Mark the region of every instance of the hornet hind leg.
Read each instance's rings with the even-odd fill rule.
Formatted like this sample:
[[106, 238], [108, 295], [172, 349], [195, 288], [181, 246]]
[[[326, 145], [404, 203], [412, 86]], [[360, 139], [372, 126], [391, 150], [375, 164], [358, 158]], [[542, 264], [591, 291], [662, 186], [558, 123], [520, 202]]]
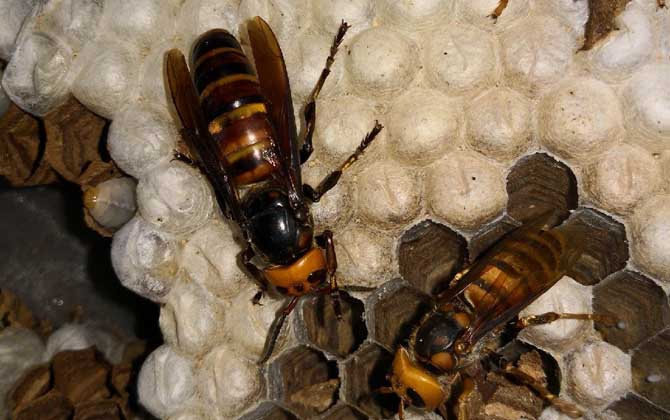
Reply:
[[552, 393], [543, 385], [539, 383], [533, 378], [516, 367], [511, 364], [507, 363], [502, 366], [500, 371], [506, 376], [510, 377], [527, 386], [533, 390], [538, 396], [557, 409], [568, 416], [575, 419], [582, 417], [582, 412], [573, 404], [563, 399]]
[[333, 300], [334, 310], [338, 320], [342, 320], [342, 313], [340, 295], [336, 278], [337, 262], [333, 238], [333, 231], [327, 230], [316, 238], [316, 243], [326, 251], [326, 265], [328, 277], [328, 287], [324, 289], [324, 293], [330, 293]]
[[602, 314], [580, 314], [564, 313], [548, 312], [543, 314], [526, 316], [519, 319], [516, 324], [517, 328], [522, 329], [531, 326], [547, 324], [562, 319], [568, 319], [589, 321], [590, 320], [604, 324], [604, 325], [613, 326], [617, 324], [617, 319], [611, 316]]
[[303, 185], [303, 193], [313, 202], [318, 202], [323, 195], [335, 186], [341, 177], [342, 173], [358, 160], [365, 150], [372, 142], [383, 128], [383, 127], [377, 120], [374, 127], [364, 138], [354, 153], [347, 158], [338, 168], [327, 175], [319, 184], [315, 189], [307, 184]]
[[298, 302], [300, 296], [295, 296], [290, 299], [288, 304], [282, 309], [275, 319], [270, 329], [261, 357], [257, 363], [258, 365], [262, 365], [269, 359], [273, 351], [281, 329], [286, 319], [294, 309]]
[[[305, 163], [310, 157], [313, 151], [313, 136], [315, 128], [316, 118], [316, 101], [325, 82], [329, 74], [337, 52], [340, 45], [346, 33], [350, 26], [343, 20], [340, 26], [331, 46], [329, 56], [327, 57], [326, 64], [317, 82], [310, 95], [304, 111], [304, 116], [306, 123], [306, 127], [300, 152], [300, 160], [301, 164]], [[343, 171], [356, 161], [381, 130], [382, 126], [376, 121], [375, 128], [365, 137], [355, 152], [336, 170], [332, 172], [323, 179], [315, 189], [306, 184], [303, 187], [304, 194], [313, 202], [318, 202], [323, 194], [324, 194], [335, 186], [339, 180]]]
[[303, 144], [300, 153], [300, 158], [301, 164], [307, 162], [313, 151], [313, 147], [312, 140], [315, 127], [316, 113], [316, 100], [331, 70], [330, 69], [334, 61], [335, 56], [342, 41], [346, 33], [350, 26], [343, 20], [340, 26], [331, 46], [329, 56], [327, 57], [326, 64], [317, 82], [310, 95], [304, 111], [304, 116], [306, 123], [306, 127], [303, 140]]
[[246, 249], [241, 255], [242, 262], [245, 268], [252, 276], [252, 277], [259, 287], [259, 291], [255, 294], [252, 300], [253, 304], [260, 304], [260, 301], [268, 289], [268, 282], [267, 280], [261, 271], [256, 265], [252, 263], [255, 253], [249, 242]]

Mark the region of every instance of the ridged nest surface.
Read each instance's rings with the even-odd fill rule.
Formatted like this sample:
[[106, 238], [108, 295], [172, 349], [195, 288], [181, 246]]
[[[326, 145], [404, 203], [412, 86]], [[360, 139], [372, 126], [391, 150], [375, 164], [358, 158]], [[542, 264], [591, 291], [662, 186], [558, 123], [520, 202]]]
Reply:
[[[512, 0], [497, 21], [489, 17], [499, 1], [287, 0], [111, 0], [101, 1], [51, 0], [34, 5], [26, 0], [11, 0], [2, 6], [12, 13], [0, 13], [0, 57], [8, 61], [3, 76], [4, 96], [38, 116], [65, 102], [70, 94], [95, 112], [111, 120], [107, 148], [118, 166], [139, 183], [124, 184], [120, 197], [136, 193], [138, 213], [113, 236], [112, 261], [125, 287], [162, 304], [160, 323], [166, 342], [145, 361], [138, 384], [141, 401], [155, 416], [177, 420], [213, 418], [307, 418], [340, 419], [393, 416], [393, 401], [377, 398], [372, 391], [382, 385], [393, 349], [408, 335], [409, 326], [429, 305], [436, 274], [456, 271], [510, 229], [548, 207], [573, 211], [567, 221], [588, 228], [584, 255], [566, 277], [524, 312], [593, 312], [612, 314], [621, 319], [616, 328], [569, 320], [527, 329], [519, 337], [555, 361], [560, 377], [561, 396], [582, 407], [589, 418], [653, 419], [670, 417], [670, 312], [667, 293], [670, 286], [670, 11], [654, 0], [632, 0], [616, 21], [618, 29], [587, 51], [580, 51], [589, 8], [585, 0]], [[335, 232], [339, 285], [374, 287], [374, 292], [347, 294], [343, 300], [344, 320], [338, 323], [328, 297], [303, 298], [280, 337], [276, 352], [265, 366], [256, 366], [270, 324], [283, 302], [266, 297], [262, 306], [251, 304], [256, 286], [238, 266], [237, 255], [242, 249], [235, 230], [221, 216], [208, 183], [196, 169], [172, 159], [179, 135], [165, 96], [162, 69], [163, 53], [174, 46], [187, 52], [195, 37], [209, 28], [225, 27], [245, 43], [245, 20], [257, 14], [265, 18], [278, 35], [286, 59], [299, 126], [303, 125], [300, 111], [323, 66], [333, 36], [342, 18], [352, 25], [318, 101], [314, 157], [303, 167], [304, 180], [314, 184], [353, 150], [376, 119], [386, 126], [381, 135], [335, 189], [313, 208], [318, 232], [328, 227]], [[551, 407], [527, 415], [547, 420], [564, 418]], [[99, 211], [128, 211], [105, 202]]]

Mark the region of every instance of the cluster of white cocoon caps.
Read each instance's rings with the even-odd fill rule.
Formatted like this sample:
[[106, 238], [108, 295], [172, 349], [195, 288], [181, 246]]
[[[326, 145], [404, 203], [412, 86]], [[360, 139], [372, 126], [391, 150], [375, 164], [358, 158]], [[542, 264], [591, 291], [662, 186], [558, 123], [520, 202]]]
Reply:
[[42, 363], [47, 363], [59, 352], [69, 350], [80, 350], [95, 346], [109, 362], [117, 364], [121, 362], [127, 342], [125, 338], [103, 326], [95, 323], [66, 323], [52, 333], [45, 342], [37, 333], [29, 329], [17, 327], [11, 327], [0, 331], [0, 396], [0, 416], [8, 418], [7, 395], [21, 376], [31, 368]]
[[127, 343], [125, 338], [110, 329], [106, 326], [99, 323], [90, 323], [68, 323], [61, 326], [50, 335], [46, 343], [46, 347], [43, 360], [48, 362], [56, 354], [62, 351], [71, 350], [82, 350], [94, 346], [97, 350], [101, 352], [108, 361], [114, 364], [121, 363]]
[[[343, 181], [313, 208], [317, 229], [334, 229], [341, 284], [377, 286], [398, 274], [395, 242], [405, 228], [429, 217], [470, 236], [477, 228], [501, 215], [507, 200], [504, 180], [510, 167], [524, 155], [543, 149], [569, 164], [578, 176], [583, 204], [594, 205], [624, 222], [632, 240], [632, 265], [670, 287], [670, 203], [668, 173], [670, 169], [670, 13], [651, 0], [632, 0], [618, 19], [618, 29], [589, 52], [578, 53], [588, 13], [587, 3], [568, 0], [511, 1], [497, 23], [488, 17], [499, 1], [285, 0], [155, 0], [82, 2], [75, 0], [11, 0], [0, 5], [0, 55], [9, 62], [1, 81], [7, 96], [25, 110], [41, 116], [62, 103], [70, 93], [95, 112], [112, 120], [108, 148], [120, 169], [137, 179], [138, 213], [115, 236], [112, 249], [113, 264], [124, 286], [163, 305], [160, 322], [167, 342], [148, 359], [140, 376], [140, 397], [156, 416], [176, 418], [198, 418], [214, 408], [220, 417], [236, 417], [263, 396], [262, 375], [253, 362], [260, 353], [268, 326], [282, 302], [266, 299], [264, 307], [250, 304], [255, 285], [239, 268], [235, 258], [242, 248], [218, 210], [210, 187], [199, 171], [171, 158], [179, 136], [165, 97], [162, 68], [163, 52], [175, 46], [187, 52], [196, 36], [208, 29], [221, 26], [244, 39], [243, 22], [253, 15], [263, 16], [276, 31], [284, 50], [298, 114], [320, 71], [341, 18], [353, 25], [318, 101], [314, 156], [304, 167], [304, 178], [313, 185], [352, 152], [377, 118], [387, 127], [359, 162], [343, 177]], [[630, 389], [630, 361], [599, 341], [590, 324], [562, 321], [529, 330], [526, 339], [558, 354], [574, 400], [599, 406]], [[558, 311], [589, 312], [591, 290], [565, 278], [526, 312]], [[611, 364], [617, 365], [616, 375], [608, 374]], [[603, 356], [612, 363], [596, 364]]]
[[8, 409], [5, 404], [7, 400], [5, 397], [23, 373], [31, 367], [42, 362], [45, 350], [44, 344], [42, 340], [34, 331], [23, 328], [10, 327], [5, 329], [0, 332], [0, 395], [4, 396], [0, 400], [0, 415], [6, 416]]

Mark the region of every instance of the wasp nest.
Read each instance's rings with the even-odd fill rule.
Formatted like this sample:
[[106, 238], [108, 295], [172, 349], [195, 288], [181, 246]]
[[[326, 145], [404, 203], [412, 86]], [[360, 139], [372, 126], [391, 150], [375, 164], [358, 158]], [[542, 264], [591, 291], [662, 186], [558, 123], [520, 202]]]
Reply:
[[9, 326], [0, 330], [0, 394], [4, 395], [0, 403], [0, 413], [7, 418], [43, 418], [45, 414], [60, 413], [68, 418], [75, 410], [85, 412], [89, 416], [99, 411], [118, 416], [119, 410], [126, 410], [128, 394], [126, 390], [131, 373], [130, 365], [137, 349], [123, 337], [103, 326], [96, 323], [67, 323], [51, 333], [46, 340], [26, 325], [12, 321], [11, 312], [4, 318], [10, 320]]
[[[145, 363], [139, 383], [141, 401], [155, 416], [172, 419], [231, 418], [258, 419], [391, 417], [398, 407], [394, 398], [373, 393], [384, 381], [394, 347], [406, 337], [414, 321], [429, 307], [431, 295], [445, 286], [435, 280], [455, 272], [515, 226], [551, 207], [560, 211], [573, 227], [587, 230], [584, 255], [566, 277], [524, 312], [530, 314], [552, 311], [611, 313], [621, 320], [613, 327], [568, 320], [529, 329], [519, 337], [555, 360], [561, 394], [590, 413], [617, 418], [658, 418], [670, 416], [668, 357], [668, 290], [670, 286], [670, 183], [670, 103], [670, 11], [653, 0], [625, 1], [609, 25], [619, 29], [594, 40], [584, 28], [595, 1], [510, 1], [495, 20], [490, 16], [501, 2], [494, 0], [460, 1], [185, 0], [94, 1], [54, 0], [43, 2], [11, 0], [0, 7], [0, 58], [7, 61], [2, 84], [8, 98], [24, 109], [41, 116], [63, 103], [70, 93], [93, 111], [111, 120], [108, 148], [119, 168], [137, 179], [138, 213], [113, 237], [112, 260], [123, 285], [162, 304], [161, 325], [166, 341]], [[245, 42], [244, 20], [256, 14], [269, 21], [283, 48], [298, 110], [322, 68], [330, 40], [342, 18], [353, 25], [318, 101], [314, 156], [303, 168], [304, 179], [314, 182], [342, 161], [377, 119], [387, 127], [337, 187], [313, 207], [318, 229], [334, 229], [341, 285], [375, 287], [375, 291], [343, 294], [344, 321], [337, 321], [330, 298], [304, 298], [281, 333], [273, 358], [263, 367], [256, 366], [269, 327], [282, 302], [267, 298], [261, 307], [250, 302], [257, 289], [239, 265], [240, 240], [216, 208], [211, 189], [199, 171], [171, 159], [179, 136], [165, 96], [162, 69], [163, 52], [175, 46], [186, 52], [197, 35], [210, 28], [225, 27]], [[499, 399], [480, 400], [481, 411], [502, 418], [518, 413], [550, 420], [562, 416], [549, 407], [541, 415], [531, 397], [523, 408], [506, 395], [512, 385], [491, 379], [500, 388]], [[120, 199], [122, 211], [133, 211]]]

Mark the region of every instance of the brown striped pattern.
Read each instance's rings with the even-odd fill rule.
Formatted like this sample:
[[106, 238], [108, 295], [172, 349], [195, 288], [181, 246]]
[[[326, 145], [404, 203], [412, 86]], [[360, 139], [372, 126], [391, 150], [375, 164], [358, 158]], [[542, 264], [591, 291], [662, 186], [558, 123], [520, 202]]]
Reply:
[[533, 232], [526, 231], [519, 234], [511, 236], [502, 241], [494, 253], [488, 258], [477, 279], [465, 289], [464, 296], [473, 309], [476, 318], [484, 317], [491, 319], [521, 305], [528, 304], [563, 275], [564, 268], [561, 263], [564, 246], [564, 239], [557, 231]]
[[209, 125], [210, 132], [219, 145], [220, 157], [225, 160], [237, 185], [247, 185], [267, 179], [275, 169], [264, 159], [273, 144], [273, 129], [268, 118], [264, 98], [258, 80], [248, 59], [244, 54], [238, 41], [227, 31], [215, 29], [204, 33], [195, 43], [191, 57], [193, 80], [199, 94], [203, 111]]

